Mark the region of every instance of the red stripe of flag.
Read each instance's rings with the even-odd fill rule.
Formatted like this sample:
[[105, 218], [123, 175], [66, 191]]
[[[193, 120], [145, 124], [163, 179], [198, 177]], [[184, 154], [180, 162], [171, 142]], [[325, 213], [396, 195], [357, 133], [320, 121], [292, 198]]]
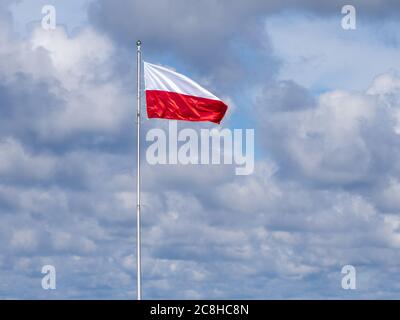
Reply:
[[157, 90], [146, 90], [146, 98], [148, 118], [160, 118], [191, 121], [209, 121], [219, 124], [227, 111], [228, 106], [220, 100], [216, 100], [173, 92]]

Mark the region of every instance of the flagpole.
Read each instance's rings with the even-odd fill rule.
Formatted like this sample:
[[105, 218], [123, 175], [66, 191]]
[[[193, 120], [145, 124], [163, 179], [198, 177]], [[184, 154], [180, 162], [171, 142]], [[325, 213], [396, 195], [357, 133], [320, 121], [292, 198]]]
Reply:
[[141, 300], [141, 241], [140, 218], [140, 109], [141, 105], [140, 84], [141, 55], [141, 42], [139, 39], [136, 44], [137, 48], [137, 113], [136, 117], [137, 123], [137, 183], [136, 187], [137, 197], [136, 213], [137, 223], [137, 300]]

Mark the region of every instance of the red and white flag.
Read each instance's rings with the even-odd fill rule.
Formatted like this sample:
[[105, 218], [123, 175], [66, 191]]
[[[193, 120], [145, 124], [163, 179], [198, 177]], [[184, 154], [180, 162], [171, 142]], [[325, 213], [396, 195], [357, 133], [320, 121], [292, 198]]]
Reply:
[[146, 97], [147, 111], [148, 117], [191, 121], [209, 121], [219, 124], [226, 112], [228, 107], [224, 102], [192, 80], [185, 76], [164, 67], [144, 62], [144, 70]]

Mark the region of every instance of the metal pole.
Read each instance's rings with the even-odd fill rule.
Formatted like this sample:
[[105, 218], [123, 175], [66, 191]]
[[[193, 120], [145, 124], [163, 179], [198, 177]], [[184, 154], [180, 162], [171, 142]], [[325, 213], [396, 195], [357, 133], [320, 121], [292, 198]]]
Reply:
[[140, 82], [141, 60], [141, 42], [140, 40], [136, 42], [137, 48], [137, 114], [136, 118], [137, 122], [137, 184], [136, 188], [137, 194], [137, 204], [136, 208], [137, 220], [137, 300], [141, 300], [141, 244], [140, 221], [140, 109], [141, 105], [140, 88]]

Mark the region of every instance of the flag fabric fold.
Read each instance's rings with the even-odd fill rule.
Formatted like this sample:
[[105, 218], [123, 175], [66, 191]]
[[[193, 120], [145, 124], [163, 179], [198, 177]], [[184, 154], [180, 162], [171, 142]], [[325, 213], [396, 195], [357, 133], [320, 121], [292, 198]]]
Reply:
[[147, 112], [149, 118], [159, 118], [192, 121], [209, 121], [219, 124], [227, 111], [228, 106], [220, 99], [187, 77], [164, 67], [144, 62], [144, 71], [146, 98]]

